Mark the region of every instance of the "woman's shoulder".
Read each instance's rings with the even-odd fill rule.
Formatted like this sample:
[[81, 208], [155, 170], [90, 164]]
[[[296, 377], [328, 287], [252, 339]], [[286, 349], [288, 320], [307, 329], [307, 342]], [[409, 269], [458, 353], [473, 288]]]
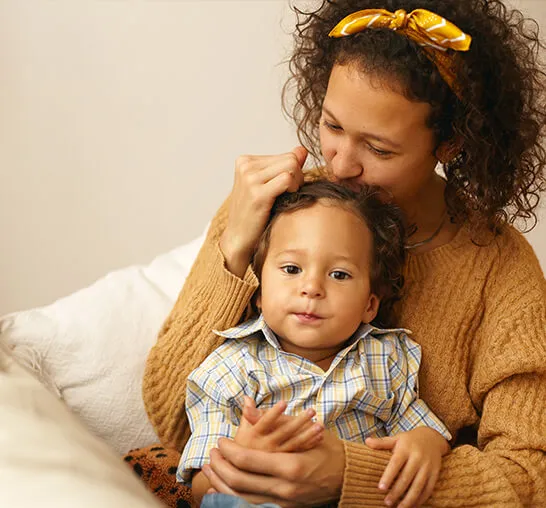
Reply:
[[533, 293], [540, 299], [546, 299], [546, 280], [539, 261], [533, 248], [523, 234], [511, 225], [505, 225], [489, 244], [485, 245], [478, 244], [477, 250], [484, 249], [484, 255], [489, 256], [491, 263], [487, 275], [489, 287], [505, 288], [509, 293], [527, 294], [529, 298]]
[[523, 233], [519, 232], [513, 225], [505, 225], [498, 234], [494, 237], [493, 247], [495, 250], [495, 255], [498, 265], [507, 269], [512, 270], [516, 269], [529, 274], [533, 273], [538, 277], [544, 280], [544, 276], [537, 256], [533, 248]]
[[495, 234], [487, 232], [480, 233], [467, 226], [463, 226], [459, 232], [452, 246], [462, 252], [466, 251], [469, 255], [471, 250], [479, 257], [483, 259], [488, 258], [497, 264], [502, 263], [526, 265], [539, 266], [539, 262], [533, 248], [523, 234], [511, 225], [505, 225]]

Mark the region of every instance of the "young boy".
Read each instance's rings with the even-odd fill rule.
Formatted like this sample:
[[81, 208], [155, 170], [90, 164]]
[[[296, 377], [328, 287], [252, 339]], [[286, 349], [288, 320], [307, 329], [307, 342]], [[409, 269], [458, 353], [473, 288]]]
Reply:
[[[409, 339], [405, 329], [380, 329], [393, 323], [393, 305], [401, 291], [405, 233], [399, 210], [393, 205], [382, 203], [378, 191], [367, 188], [358, 193], [329, 182], [306, 183], [296, 193], [285, 193], [276, 200], [268, 226], [263, 234], [254, 257], [253, 267], [262, 282], [254, 304], [260, 315], [230, 330], [215, 333], [227, 339], [188, 379], [186, 410], [193, 433], [181, 457], [177, 476], [180, 482], [193, 483], [194, 498], [198, 502], [211, 486], [201, 469], [208, 461], [210, 451], [221, 437], [229, 437], [248, 447], [281, 452], [303, 451], [318, 445], [327, 430], [342, 439], [363, 441], [368, 437], [403, 435], [412, 444], [410, 453], [402, 452], [395, 460], [396, 450], [384, 476], [384, 487], [388, 488], [403, 466], [411, 463], [412, 478], [437, 475], [442, 456], [449, 451], [450, 433], [418, 396], [417, 379], [421, 355], [419, 346]], [[422, 454], [435, 459], [414, 464], [411, 453]]]

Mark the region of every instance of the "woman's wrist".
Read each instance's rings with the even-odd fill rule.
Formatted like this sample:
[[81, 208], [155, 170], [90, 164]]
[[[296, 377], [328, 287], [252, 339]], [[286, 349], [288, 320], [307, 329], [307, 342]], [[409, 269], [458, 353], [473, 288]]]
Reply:
[[243, 278], [249, 265], [251, 260], [252, 250], [239, 245], [231, 239], [227, 239], [230, 235], [225, 232], [222, 235], [219, 242], [219, 247], [223, 256], [227, 270], [235, 276], [241, 279]]

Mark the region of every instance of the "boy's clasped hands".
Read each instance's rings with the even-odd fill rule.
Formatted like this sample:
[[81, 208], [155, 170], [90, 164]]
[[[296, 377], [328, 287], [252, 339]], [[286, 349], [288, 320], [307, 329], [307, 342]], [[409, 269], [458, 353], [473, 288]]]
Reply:
[[[420, 427], [392, 436], [378, 438], [370, 437], [364, 442], [372, 449], [392, 451], [392, 455], [378, 485], [380, 490], [388, 493], [384, 501], [387, 506], [394, 506], [405, 494], [408, 498], [418, 499], [417, 503], [422, 504], [431, 494], [440, 472], [442, 457], [450, 451], [449, 443], [435, 430], [428, 427]], [[234, 439], [236, 443], [247, 448], [270, 452], [288, 453], [308, 451], [320, 444], [328, 432], [321, 423], [315, 421], [316, 410], [310, 408], [295, 416], [286, 415], [287, 403], [281, 400], [268, 410], [259, 410], [252, 399], [245, 397], [241, 422]], [[397, 506], [402, 508], [411, 506], [402, 500]], [[209, 493], [216, 492], [212, 488]]]

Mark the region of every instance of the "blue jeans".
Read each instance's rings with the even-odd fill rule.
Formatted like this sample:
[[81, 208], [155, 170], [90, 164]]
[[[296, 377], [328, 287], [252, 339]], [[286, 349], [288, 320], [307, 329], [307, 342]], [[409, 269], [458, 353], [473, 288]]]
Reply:
[[203, 508], [254, 508], [258, 507], [265, 508], [280, 508], [277, 504], [268, 503], [259, 505], [250, 504], [240, 497], [217, 493], [215, 494], [208, 494], [203, 497], [200, 507]]

